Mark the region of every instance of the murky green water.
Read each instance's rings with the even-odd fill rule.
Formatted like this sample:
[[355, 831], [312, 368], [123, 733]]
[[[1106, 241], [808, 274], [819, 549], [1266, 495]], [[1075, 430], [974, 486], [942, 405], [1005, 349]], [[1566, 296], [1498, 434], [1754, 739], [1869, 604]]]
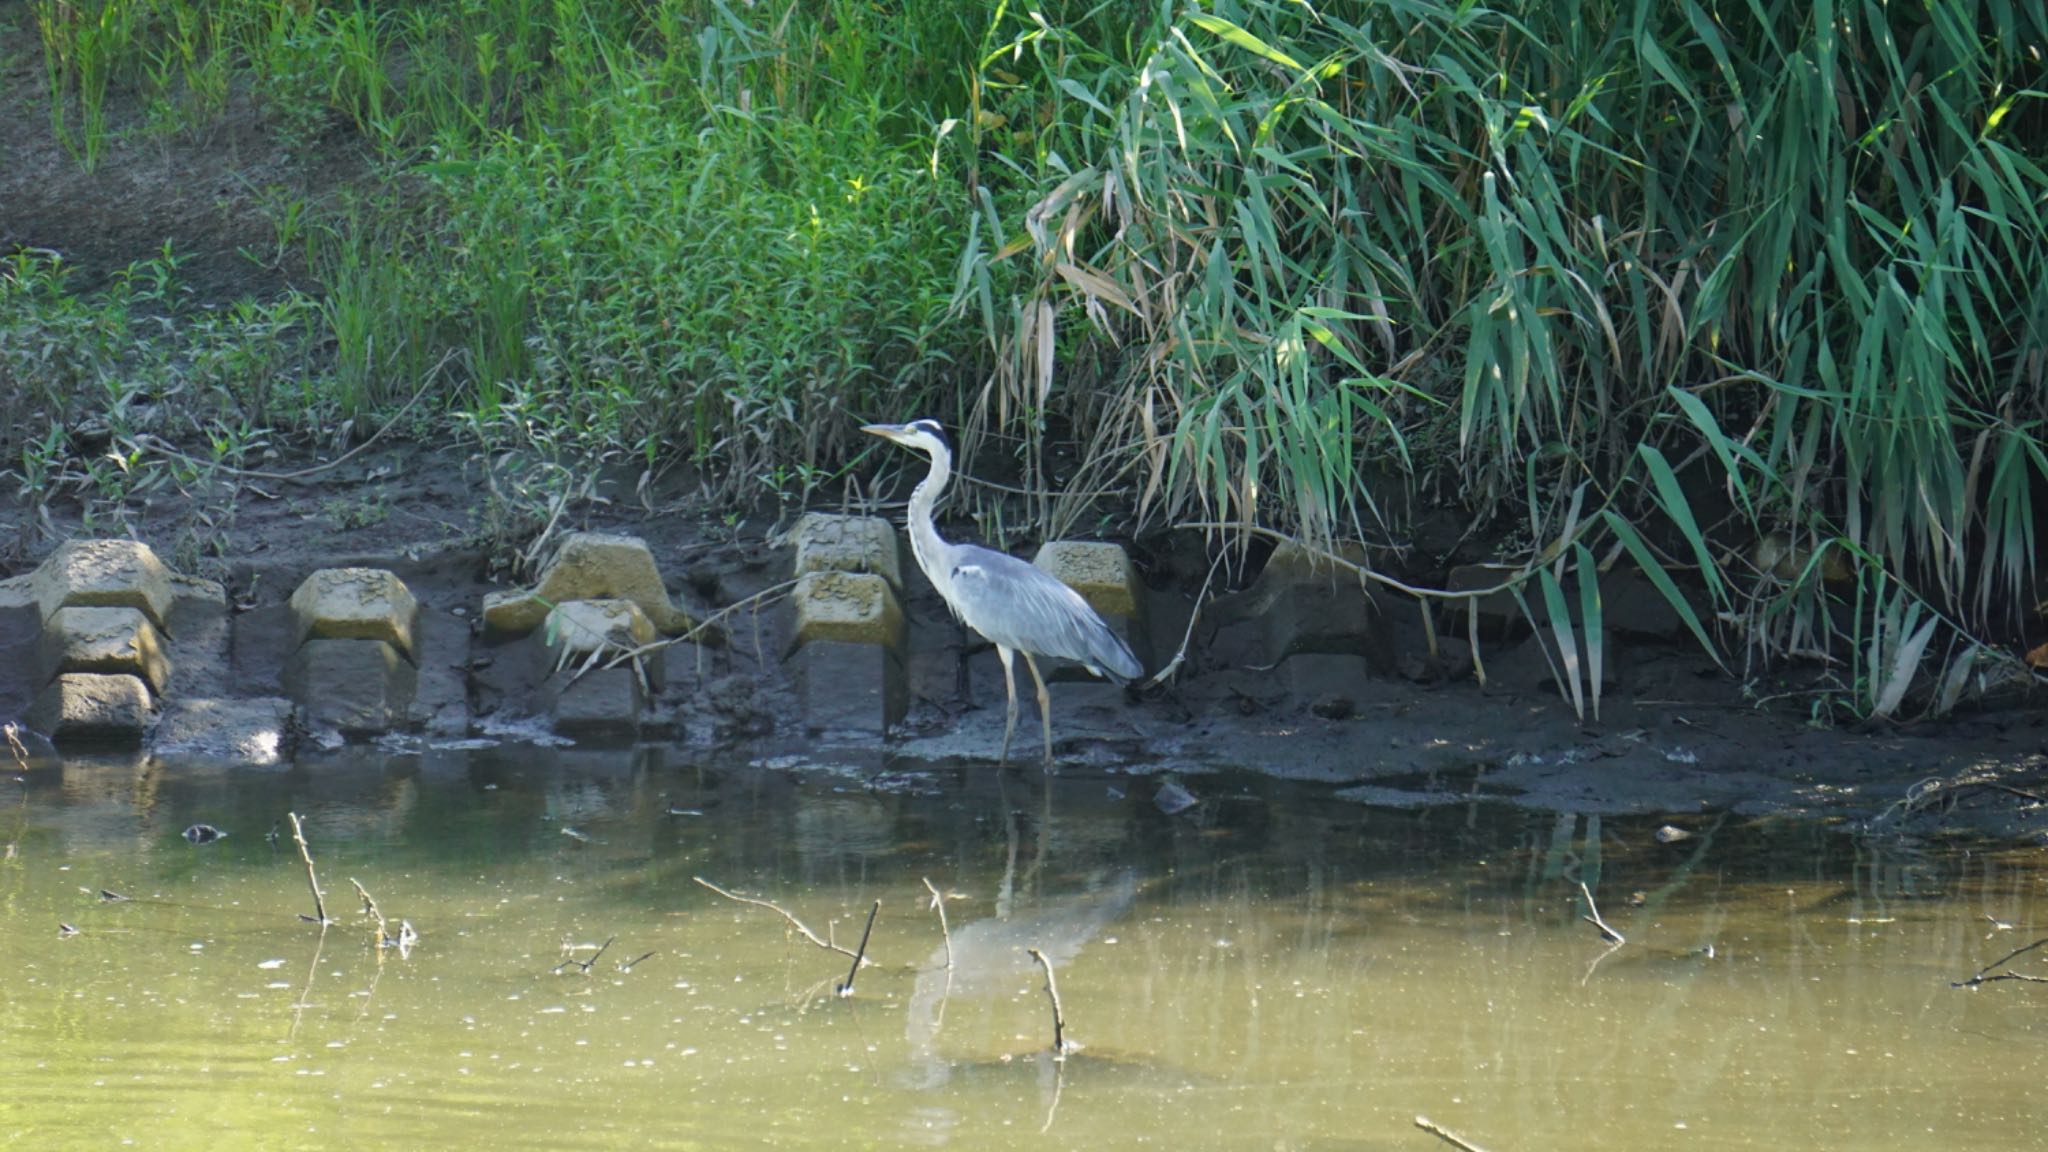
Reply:
[[[894, 779], [879, 793], [849, 775], [669, 764], [654, 756], [488, 751], [329, 762], [312, 771], [230, 771], [81, 762], [35, 770], [21, 805], [0, 807], [0, 838], [17, 846], [0, 870], [0, 1144], [25, 1148], [650, 1147], [1438, 1148], [1411, 1124], [1422, 1113], [1489, 1148], [2040, 1148], [2048, 1126], [2048, 986], [2009, 982], [1958, 992], [1948, 983], [2048, 930], [2041, 850], [1890, 847], [1808, 827], [1692, 819], [1693, 839], [1660, 844], [1656, 824], [1484, 808], [1382, 813], [1262, 779], [1193, 779], [1201, 807], [1170, 818], [1153, 805], [1154, 780], [965, 768]], [[727, 903], [691, 881], [695, 875], [778, 903], [840, 943], [855, 943], [871, 900], [883, 901], [866, 968], [851, 998], [833, 995], [848, 961], [793, 937], [773, 912]], [[297, 917], [312, 905], [291, 840], [264, 835], [291, 809], [303, 813], [336, 925], [323, 934]], [[422, 935], [409, 958], [371, 948], [349, 877]], [[1048, 1003], [1025, 946], [1051, 957], [1077, 1056], [1052, 1062]], [[1578, 915], [1581, 876], [1629, 943], [1610, 952]], [[955, 964], [949, 981], [925, 877], [947, 892]], [[589, 971], [555, 972], [564, 946], [610, 940]], [[179, 832], [202, 820], [230, 833], [195, 848]]]

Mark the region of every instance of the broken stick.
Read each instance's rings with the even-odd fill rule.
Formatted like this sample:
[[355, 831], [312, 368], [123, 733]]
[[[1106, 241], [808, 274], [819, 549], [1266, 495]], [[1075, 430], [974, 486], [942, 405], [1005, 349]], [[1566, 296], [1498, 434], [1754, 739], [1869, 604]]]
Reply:
[[856, 977], [863, 962], [864, 956], [881, 903], [877, 898], [872, 904], [861, 939], [846, 980], [837, 986], [836, 991], [840, 997], [849, 997], [854, 993]]
[[2016, 972], [2000, 972], [1996, 971], [2018, 957], [2048, 944], [2048, 936], [2013, 950], [1981, 969], [1969, 979], [1951, 982], [1951, 988], [1975, 987], [1985, 983], [2007, 980], [2048, 983], [2048, 977], [2035, 976]]
[[946, 959], [946, 968], [949, 972], [953, 967], [953, 955], [949, 929], [944, 909], [943, 896], [927, 877], [921, 880], [931, 895], [931, 907], [936, 911], [941, 927], [944, 942]]
[[1414, 1120], [1416, 1126], [1449, 1143], [1465, 1152], [1486, 1152], [1484, 1149], [1423, 1116], [1417, 1115]]
[[1582, 916], [1583, 920], [1595, 926], [1606, 940], [1616, 945], [1626, 944], [1625, 937], [1609, 925], [1601, 918], [1592, 894], [1587, 884], [1582, 879], [1580, 887], [1587, 903], [1589, 914]]
[[309, 887], [315, 902], [317, 916], [310, 918], [301, 915], [301, 919], [324, 926], [332, 923], [325, 913], [323, 895], [318, 885], [313, 861], [303, 832], [300, 817], [292, 811], [288, 816], [297, 848], [305, 865]]
[[699, 876], [692, 876], [695, 882], [722, 897], [735, 902], [767, 909], [780, 915], [806, 939], [818, 947], [850, 957], [856, 957], [856, 953], [834, 943], [828, 942], [817, 935], [792, 914], [773, 902], [737, 895]]
[[1043, 968], [1046, 978], [1046, 989], [1052, 1008], [1054, 1033], [1053, 1050], [1056, 1060], [1064, 1060], [1069, 1050], [1064, 1034], [1063, 1010], [1056, 986], [1054, 971], [1047, 957], [1038, 948], [1028, 948], [1026, 952]]

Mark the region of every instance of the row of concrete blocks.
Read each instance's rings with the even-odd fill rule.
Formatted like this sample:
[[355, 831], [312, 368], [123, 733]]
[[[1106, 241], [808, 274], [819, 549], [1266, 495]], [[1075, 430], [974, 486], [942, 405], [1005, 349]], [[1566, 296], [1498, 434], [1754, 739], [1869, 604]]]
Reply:
[[[148, 546], [131, 540], [101, 540], [64, 543], [33, 573], [0, 583], [0, 615], [31, 618], [37, 694], [24, 719], [59, 744], [140, 744], [176, 688], [174, 631], [193, 621], [219, 622], [227, 611], [220, 585], [171, 573]], [[664, 662], [657, 638], [687, 632], [691, 619], [671, 603], [646, 543], [630, 537], [581, 534], [569, 538], [535, 589], [486, 596], [483, 615], [487, 637], [503, 642], [525, 638], [546, 648], [534, 658], [553, 663], [537, 702], [564, 732], [622, 728], [634, 735], [652, 692], [661, 687]], [[422, 653], [417, 600], [397, 574], [377, 568], [333, 568], [309, 574], [289, 598], [291, 654], [284, 667], [282, 688], [309, 727], [373, 735], [412, 726]]]
[[[701, 630], [670, 598], [649, 548], [634, 537], [578, 533], [568, 538], [533, 590], [488, 594], [482, 612], [486, 645], [524, 644], [542, 672], [525, 710], [544, 715], [558, 733], [632, 738], [648, 733], [651, 706], [665, 679], [665, 640], [699, 639]], [[146, 546], [129, 540], [66, 543], [32, 575], [0, 584], [0, 609], [12, 598], [34, 607], [42, 625], [36, 646], [40, 689], [29, 723], [59, 741], [141, 741], [172, 682], [169, 633], [186, 601], [218, 617], [225, 611], [220, 586], [170, 573]], [[903, 558], [896, 529], [879, 518], [810, 514], [793, 531], [795, 581], [788, 657], [806, 728], [844, 732], [884, 732], [907, 712], [909, 651]], [[394, 572], [374, 568], [335, 568], [312, 572], [289, 598], [291, 646], [282, 687], [309, 726], [370, 735], [411, 726], [423, 652], [417, 599]], [[1221, 599], [1212, 610], [1217, 646], [1229, 651], [1229, 662], [1283, 666], [1291, 689], [1309, 696], [1364, 679], [1374, 635], [1371, 600], [1323, 566], [1283, 548], [1251, 588]], [[1141, 586], [1124, 549], [1114, 544], [1057, 540], [1042, 546], [1033, 563], [1070, 585], [1153, 667]]]

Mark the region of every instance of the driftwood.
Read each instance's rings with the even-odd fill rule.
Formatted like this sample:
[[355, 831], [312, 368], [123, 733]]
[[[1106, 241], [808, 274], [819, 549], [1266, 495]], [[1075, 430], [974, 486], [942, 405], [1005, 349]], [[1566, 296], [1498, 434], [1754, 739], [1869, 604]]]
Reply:
[[1587, 884], [1581, 880], [1580, 887], [1586, 901], [1589, 912], [1581, 918], [1596, 927], [1604, 939], [1615, 945], [1626, 944], [1625, 937], [1609, 925], [1601, 918], [1594, 898]]
[[324, 898], [316, 878], [313, 861], [302, 828], [300, 817], [295, 813], [288, 813], [294, 840], [306, 869], [308, 884], [315, 902], [316, 912], [315, 917], [300, 917], [323, 927], [333, 922], [325, 915]]
[[950, 933], [944, 908], [944, 898], [927, 877], [922, 882], [931, 895], [931, 908], [937, 913], [944, 941], [946, 960], [946, 968], [949, 972], [953, 967], [953, 957]]
[[1462, 1152], [1486, 1152], [1486, 1150], [1423, 1116], [1417, 1115], [1414, 1120], [1415, 1126], [1462, 1150]]
[[1997, 971], [2020, 956], [2048, 945], [2048, 936], [2011, 951], [1978, 971], [1975, 975], [1965, 980], [1952, 982], [1951, 988], [1972, 988], [1995, 981], [2012, 980], [2027, 982], [2048, 983], [2048, 978], [2009, 971]]
[[718, 895], [732, 901], [773, 911], [784, 918], [793, 928], [807, 940], [818, 947], [856, 959], [857, 964], [861, 959], [859, 954], [820, 937], [794, 915], [773, 902], [737, 895], [699, 876], [692, 876], [695, 882]]
[[840, 997], [849, 997], [854, 994], [856, 977], [863, 963], [865, 954], [881, 903], [878, 898], [872, 904], [861, 939], [845, 981], [837, 986], [836, 991]]
[[1027, 953], [1043, 968], [1046, 978], [1046, 990], [1051, 1004], [1054, 1032], [1052, 1050], [1056, 1060], [1064, 1060], [1070, 1049], [1064, 1035], [1064, 1022], [1062, 1005], [1057, 990], [1054, 971], [1047, 957], [1038, 948], [1028, 948]]

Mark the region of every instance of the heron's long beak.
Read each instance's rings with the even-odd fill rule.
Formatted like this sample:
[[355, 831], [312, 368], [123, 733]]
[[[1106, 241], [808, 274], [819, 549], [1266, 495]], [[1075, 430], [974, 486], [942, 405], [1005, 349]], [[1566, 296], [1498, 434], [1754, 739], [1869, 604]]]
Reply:
[[905, 425], [879, 424], [870, 424], [862, 427], [861, 431], [895, 441], [899, 441], [905, 431]]

